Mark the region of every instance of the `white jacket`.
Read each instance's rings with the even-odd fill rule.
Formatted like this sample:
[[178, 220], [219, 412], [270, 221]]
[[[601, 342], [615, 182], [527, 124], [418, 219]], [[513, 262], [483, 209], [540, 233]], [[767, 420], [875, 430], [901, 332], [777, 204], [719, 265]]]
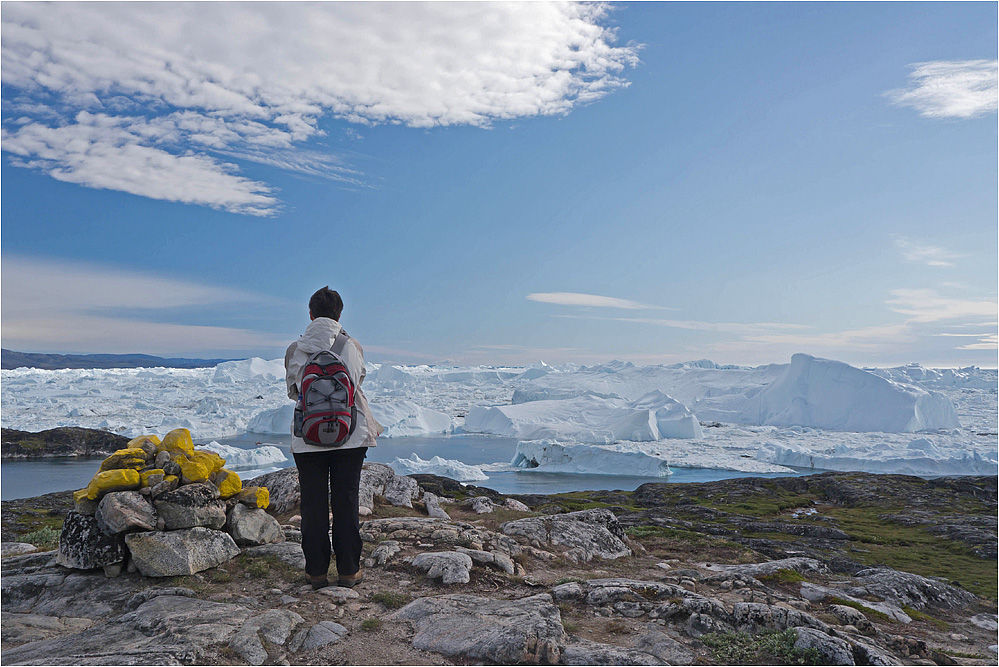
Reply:
[[[342, 329], [342, 325], [337, 321], [330, 318], [318, 317], [311, 322], [302, 336], [288, 347], [285, 356], [286, 382], [289, 398], [298, 401], [301, 382], [301, 371], [311, 355], [319, 351], [330, 350], [336, 337]], [[343, 445], [335, 450], [376, 446], [375, 438], [382, 430], [373, 418], [365, 396], [360, 387], [366, 374], [362, 348], [355, 339], [350, 338], [344, 348], [342, 357], [356, 389], [355, 400], [358, 413], [358, 419], [354, 431]], [[303, 439], [293, 435], [291, 449], [292, 453], [327, 452], [335, 448], [313, 446], [305, 443]]]

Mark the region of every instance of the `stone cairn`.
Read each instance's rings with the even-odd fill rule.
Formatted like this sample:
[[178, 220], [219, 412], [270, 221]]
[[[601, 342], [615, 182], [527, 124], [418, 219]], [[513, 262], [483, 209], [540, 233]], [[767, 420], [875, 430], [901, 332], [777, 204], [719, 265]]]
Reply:
[[277, 521], [263, 510], [269, 505], [269, 490], [264, 486], [243, 487], [239, 475], [223, 467], [226, 461], [213, 451], [195, 450], [189, 429], [171, 430], [162, 440], [155, 435], [139, 436], [106, 459], [87, 487], [74, 493], [74, 509], [69, 512], [61, 533], [57, 564], [76, 569], [103, 569], [108, 577], [116, 576], [124, 570], [154, 577], [185, 575], [215, 567], [240, 554], [240, 546], [251, 546], [284, 541], [284, 535]]

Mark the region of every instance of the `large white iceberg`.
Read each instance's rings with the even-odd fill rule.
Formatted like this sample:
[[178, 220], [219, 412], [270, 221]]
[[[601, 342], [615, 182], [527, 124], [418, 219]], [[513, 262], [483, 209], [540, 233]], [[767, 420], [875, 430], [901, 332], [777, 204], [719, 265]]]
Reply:
[[886, 443], [830, 443], [825, 446], [817, 446], [813, 443], [768, 443], [761, 447], [757, 455], [758, 460], [795, 467], [834, 470], [933, 476], [940, 475], [996, 475], [999, 465], [995, 451], [983, 454], [973, 450], [937, 447], [926, 439], [917, 439], [907, 445], [885, 446]]
[[398, 437], [421, 436], [435, 434], [450, 433], [453, 429], [453, 421], [450, 416], [441, 412], [424, 407], [410, 400], [388, 400], [369, 403], [373, 416], [385, 429], [381, 437]]
[[913, 432], [923, 430], [960, 428], [960, 424], [953, 405], [944, 395], [891, 381], [841, 362], [796, 353], [783, 373], [749, 400], [736, 421], [743, 423], [770, 425], [801, 425], [831, 430], [861, 432]]
[[246, 428], [247, 432], [274, 435], [278, 434], [287, 435], [291, 433], [295, 405], [292, 401], [286, 404], [276, 408], [261, 411], [253, 416], [249, 421]]
[[196, 448], [215, 452], [225, 460], [227, 469], [257, 467], [286, 461], [287, 457], [279, 447], [271, 445], [264, 445], [249, 449], [241, 448], [212, 441], [204, 445], [197, 445]]
[[487, 480], [488, 476], [483, 473], [481, 469], [475, 466], [466, 464], [458, 460], [444, 459], [437, 455], [428, 460], [422, 459], [414, 452], [409, 459], [397, 458], [389, 464], [398, 475], [425, 474], [432, 474], [447, 477], [459, 481], [480, 481]]
[[661, 392], [653, 391], [634, 401], [594, 396], [584, 396], [567, 399], [533, 401], [521, 404], [490, 407], [474, 407], [466, 416], [464, 428], [466, 432], [486, 433], [529, 440], [551, 439], [587, 443], [612, 443], [620, 440], [653, 441], [665, 438], [701, 438], [702, 434], [697, 418], [683, 405]]

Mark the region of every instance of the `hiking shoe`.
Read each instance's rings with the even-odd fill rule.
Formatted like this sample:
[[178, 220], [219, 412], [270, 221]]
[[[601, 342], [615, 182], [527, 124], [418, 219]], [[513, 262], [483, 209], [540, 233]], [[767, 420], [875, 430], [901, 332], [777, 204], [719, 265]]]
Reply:
[[338, 586], [351, 588], [363, 581], [364, 577], [363, 570], [359, 569], [357, 572], [351, 575], [343, 575], [338, 578]]
[[326, 576], [318, 577], [313, 577], [309, 576], [308, 579], [311, 586], [313, 590], [318, 590], [329, 586], [330, 582]]

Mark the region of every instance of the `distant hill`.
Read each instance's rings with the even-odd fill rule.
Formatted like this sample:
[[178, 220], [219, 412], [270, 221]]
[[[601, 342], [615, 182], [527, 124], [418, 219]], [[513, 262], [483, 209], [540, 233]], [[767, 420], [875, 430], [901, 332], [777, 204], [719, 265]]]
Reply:
[[215, 366], [230, 359], [210, 359], [164, 358], [150, 355], [136, 354], [119, 355], [115, 354], [64, 355], [56, 354], [26, 353], [4, 349], [0, 351], [0, 366], [3, 370], [23, 367], [45, 369], [94, 369], [147, 367], [198, 368]]

